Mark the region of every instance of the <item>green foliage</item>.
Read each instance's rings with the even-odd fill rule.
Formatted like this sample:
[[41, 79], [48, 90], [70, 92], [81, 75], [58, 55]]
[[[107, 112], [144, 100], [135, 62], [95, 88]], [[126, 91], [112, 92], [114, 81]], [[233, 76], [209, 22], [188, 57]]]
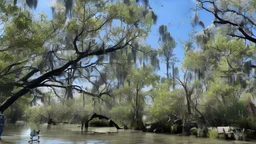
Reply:
[[224, 79], [216, 78], [215, 77], [214, 81], [209, 82], [209, 88], [207, 92], [206, 91], [207, 96], [209, 96], [211, 98], [216, 99], [216, 101], [219, 101], [225, 103], [223, 104], [227, 104], [226, 101], [230, 101], [226, 99], [232, 99], [234, 93], [232, 92], [234, 92], [236, 87], [231, 86], [226, 83], [224, 83], [226, 82], [222, 80]]
[[172, 135], [173, 134], [177, 134], [178, 132], [179, 124], [176, 124], [176, 123], [172, 125], [171, 130]]
[[15, 102], [8, 110], [4, 112], [5, 115], [9, 121], [7, 122], [14, 123], [18, 120], [22, 120], [26, 121], [27, 119], [26, 120], [27, 116], [26, 118], [25, 113], [29, 108], [29, 104], [28, 104], [30, 101], [30, 97], [29, 99], [27, 95], [26, 97], [24, 97]]
[[133, 118], [133, 113], [131, 104], [127, 103], [123, 103], [119, 104], [116, 104], [110, 111], [110, 117], [116, 122], [122, 125], [130, 126], [131, 122]]
[[188, 50], [185, 54], [185, 58], [183, 63], [183, 67], [186, 67], [187, 69], [192, 71], [197, 70], [204, 70], [203, 64], [204, 66], [206, 62], [204, 56], [200, 51]]
[[216, 129], [212, 129], [208, 131], [207, 137], [211, 138], [209, 139], [214, 139], [218, 138], [218, 131]]
[[[94, 112], [106, 115], [120, 124], [135, 127], [143, 126], [142, 117], [146, 114], [150, 122], [165, 122], [170, 119], [169, 123], [164, 123], [168, 128], [175, 119], [180, 118], [184, 121], [203, 119], [211, 125], [237, 125], [241, 127], [255, 129], [255, 118], [248, 109], [248, 104], [251, 104], [254, 95], [255, 73], [252, 69], [255, 53], [255, 43], [245, 42], [242, 38], [238, 39], [227, 36], [227, 32], [231, 35], [237, 32], [230, 31], [230, 27], [223, 27], [213, 28], [217, 33], [204, 26], [197, 13], [193, 19], [193, 24], [200, 24], [205, 31], [198, 33], [194, 40], [186, 43], [184, 47], [185, 53], [182, 68], [178, 69], [175, 64], [176, 60], [173, 53], [176, 43], [165, 25], [159, 26], [159, 37], [160, 50], [154, 49], [143, 43], [148, 35], [154, 22], [154, 13], [147, 10], [148, 3], [146, 0], [143, 6], [139, 6], [136, 0], [107, 2], [103, 0], [89, 0], [85, 1], [77, 0], [67, 0], [52, 5], [53, 17], [50, 21], [45, 13], [34, 16], [31, 11], [18, 7], [18, 1], [14, 1], [14, 5], [0, 1], [0, 20], [3, 26], [3, 32], [0, 38], [0, 88], [1, 94], [0, 101], [4, 102], [7, 97], [17, 94], [21, 90], [33, 91], [45, 86], [62, 92], [59, 88], [68, 86], [76, 89], [80, 92], [84, 92], [93, 96], [81, 95], [67, 101], [61, 93], [58, 99], [46, 92], [37, 96], [46, 101], [40, 106], [36, 106], [29, 109], [27, 104], [32, 100], [27, 93], [23, 98], [23, 94], [17, 96], [22, 98], [6, 111], [6, 115], [14, 120], [25, 116], [23, 110], [30, 122], [40, 123], [45, 122], [50, 118], [58, 122], [68, 122], [79, 123]], [[218, 2], [219, 9], [225, 10], [232, 8], [241, 12], [240, 10], [249, 9], [245, 16], [253, 17], [255, 10], [255, 2], [249, 1], [250, 5], [243, 2], [241, 7], [238, 0]], [[159, 59], [163, 60], [166, 65], [166, 79], [162, 77], [162, 83], [159, 83], [160, 76], [156, 75], [157, 65], [159, 66]], [[36, 8], [37, 1], [26, 1], [29, 7]], [[95, 119], [91, 124], [102, 125], [107, 123]], [[208, 133], [210, 138], [216, 138], [216, 131], [212, 130]], [[178, 81], [181, 87], [170, 90], [170, 85], [174, 86]], [[183, 70], [184, 77], [178, 77], [178, 70]], [[251, 24], [246, 21], [241, 27], [248, 28]], [[178, 125], [174, 124], [172, 131], [178, 131]], [[78, 90], [82, 87], [87, 89]], [[42, 81], [36, 83], [37, 79]]]
[[[12, 102], [30, 92], [35, 92], [37, 98], [46, 97], [41, 88], [48, 87], [47, 91], [52, 88], [57, 94], [60, 88], [72, 87], [80, 92], [85, 91], [94, 96], [94, 101], [101, 101], [101, 97], [96, 97], [100, 92], [105, 93], [111, 92], [115, 88], [108, 85], [115, 79], [113, 75], [111, 80], [104, 78], [108, 76], [103, 67], [110, 67], [107, 54], [117, 51], [124, 54], [126, 50], [130, 48], [129, 44], [138, 43], [139, 40], [145, 39], [153, 23], [152, 17], [150, 12], [144, 18], [142, 12], [148, 8], [137, 5], [135, 0], [128, 5], [121, 2], [107, 2], [104, 0], [94, 0], [84, 1], [76, 0], [72, 1], [68, 0], [63, 3], [59, 2], [52, 6], [53, 14], [52, 20], [45, 13], [35, 14], [23, 7], [18, 1], [14, 1], [14, 5], [8, 2], [1, 1], [0, 6], [0, 19], [3, 31], [0, 40], [1, 45], [0, 60], [0, 84], [3, 95], [14, 97], [11, 102], [4, 102], [5, 98], [0, 100], [4, 103], [0, 107], [2, 111], [6, 110]], [[56, 120], [63, 119], [70, 119], [72, 110], [82, 109], [85, 114], [78, 115], [82, 117], [93, 111], [106, 112], [105, 108], [100, 107], [101, 102], [92, 109], [86, 110], [80, 105], [76, 107], [74, 104], [69, 104], [74, 102], [62, 102], [58, 103], [53, 100], [47, 104], [44, 103], [45, 110], [43, 110], [41, 116], [46, 118], [52, 115], [57, 116]], [[157, 79], [157, 76], [152, 76], [143, 84], [139, 84], [140, 90], [151, 83], [152, 79]], [[25, 1], [30, 8], [36, 8], [37, 1]], [[147, 47], [140, 44], [137, 49], [149, 51]], [[130, 64], [130, 59], [120, 59], [121, 65], [125, 61]], [[81, 80], [77, 86], [71, 86], [77, 79]], [[88, 84], [89, 89], [78, 90]], [[73, 10], [69, 17], [66, 16], [72, 9]], [[138, 47], [132, 49], [133, 54]], [[72, 73], [72, 80], [68, 75]], [[64, 107], [68, 105], [74, 108]], [[34, 113], [39, 113], [36, 109]], [[151, 72], [145, 72], [146, 75]], [[148, 71], [152, 71], [151, 67]], [[105, 86], [110, 88], [102, 88]], [[64, 98], [60, 95], [60, 99]], [[109, 102], [110, 100], [104, 99]], [[127, 65], [126, 69], [129, 69]], [[105, 105], [108, 105], [106, 101]]]
[[30, 122], [37, 123], [43, 123], [47, 122], [50, 118], [59, 123], [65, 122], [80, 123], [80, 121], [84, 119], [84, 117], [87, 117], [93, 113], [92, 111], [91, 102], [88, 101], [84, 106], [84, 104], [81, 96], [76, 99], [64, 100], [64, 99], [59, 102], [57, 102], [52, 99], [51, 98], [50, 103], [48, 102], [41, 106], [36, 106], [31, 108], [26, 111], [26, 116], [28, 117], [28, 121]]
[[167, 82], [160, 84], [157, 87], [154, 91], [154, 100], [152, 106], [150, 107], [150, 111], [153, 118], [158, 121], [166, 121], [168, 118], [168, 116], [172, 116], [172, 114], [178, 114], [182, 115], [183, 109], [182, 105], [184, 104], [184, 97], [182, 96], [183, 92], [179, 89], [178, 89], [171, 91], [169, 89], [169, 83]]
[[157, 83], [159, 79], [153, 72], [153, 71], [152, 67], [143, 67], [135, 69], [133, 66], [132, 68], [128, 70], [127, 81], [128, 81], [123, 88], [119, 88], [119, 89], [115, 91], [114, 96], [115, 94], [115, 105], [110, 111], [110, 113], [111, 117], [119, 123], [136, 128], [137, 127], [141, 127], [142, 121], [142, 116], [145, 111], [144, 109], [145, 107], [145, 99], [148, 93], [147, 92], [149, 91], [149, 87], [155, 86]]
[[196, 127], [194, 127], [190, 129], [190, 135], [197, 136], [198, 136], [198, 132], [197, 134], [198, 130]]
[[42, 122], [42, 119], [43, 115], [42, 117], [41, 113], [43, 109], [44, 108], [38, 107], [33, 107], [35, 108], [31, 108], [29, 109], [25, 112], [27, 117], [28, 117], [28, 120], [29, 122], [38, 123], [38, 124]]
[[151, 85], [151, 84], [154, 85], [158, 82], [159, 78], [159, 77], [151, 72], [153, 71], [152, 67], [145, 67], [137, 68], [133, 67], [129, 73], [128, 78], [132, 83], [131, 87], [138, 88], [140, 90], [145, 87]]
[[89, 122], [89, 126], [94, 127], [108, 127], [109, 125], [109, 121], [106, 120], [94, 119]]
[[[235, 37], [250, 41], [254, 43], [256, 39], [253, 37], [254, 33], [255, 32], [251, 29], [254, 29], [256, 25], [253, 21], [255, 12], [255, 1], [253, 0], [247, 0], [243, 1], [239, 0], [232, 0], [228, 1], [224, 0], [218, 1], [211, 1], [197, 0], [198, 7], [195, 9], [201, 9], [205, 10], [210, 13], [219, 21], [215, 21], [214, 24], [219, 27], [222, 28], [223, 25], [226, 28], [225, 33], [229, 36]], [[237, 27], [235, 26], [239, 26], [239, 28]]]
[[249, 129], [254, 130], [256, 130], [256, 125], [255, 118], [256, 120], [255, 116], [249, 115], [251, 116], [245, 117], [244, 117], [237, 119], [237, 120], [236, 124], [241, 128]]

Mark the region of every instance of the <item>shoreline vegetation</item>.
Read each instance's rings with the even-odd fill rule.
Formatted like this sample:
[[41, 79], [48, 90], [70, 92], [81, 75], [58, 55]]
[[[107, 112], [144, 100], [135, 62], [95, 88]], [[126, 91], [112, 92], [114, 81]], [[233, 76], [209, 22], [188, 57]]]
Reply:
[[[8, 122], [17, 124], [20, 120], [30, 123], [56, 125], [60, 123], [73, 124], [80, 124], [80, 131], [88, 131], [90, 126], [113, 126], [119, 129], [131, 129], [157, 133], [167, 133], [179, 135], [244, 140], [256, 139], [256, 69], [256, 0], [195, 0], [186, 16], [178, 27], [182, 29], [189, 29], [180, 40], [171, 28], [172, 22], [164, 23], [157, 23], [158, 18], [168, 19], [169, 11], [158, 15], [153, 8], [158, 7], [149, 0], [54, 0], [45, 2], [45, 0], [0, 0], [0, 111], [8, 118]], [[206, 22], [210, 25], [205, 25], [201, 17], [208, 14], [214, 17]], [[36, 7], [43, 7], [47, 5], [48, 12], [36, 13]], [[182, 28], [188, 20], [187, 15], [190, 15], [191, 24], [185, 28]], [[154, 40], [154, 44], [150, 44], [150, 39]], [[171, 16], [180, 16], [178, 13]]]

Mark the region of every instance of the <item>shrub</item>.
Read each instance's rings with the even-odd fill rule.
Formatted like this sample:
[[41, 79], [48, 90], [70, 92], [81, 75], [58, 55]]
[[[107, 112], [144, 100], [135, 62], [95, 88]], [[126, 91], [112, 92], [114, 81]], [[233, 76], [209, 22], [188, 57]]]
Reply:
[[216, 139], [218, 136], [218, 131], [216, 129], [212, 129], [208, 131], [208, 137], [211, 139]]
[[109, 121], [106, 120], [94, 119], [90, 121], [89, 124], [91, 127], [108, 127], [109, 125]]
[[172, 125], [171, 128], [171, 133], [173, 134], [177, 134], [182, 133], [182, 126], [180, 124], [176, 124], [176, 123]]
[[194, 127], [190, 129], [190, 135], [198, 136], [196, 135], [198, 135], [197, 132], [198, 131], [196, 127]]
[[208, 133], [208, 129], [206, 128], [202, 128], [204, 129], [198, 129], [198, 137], [207, 137]]

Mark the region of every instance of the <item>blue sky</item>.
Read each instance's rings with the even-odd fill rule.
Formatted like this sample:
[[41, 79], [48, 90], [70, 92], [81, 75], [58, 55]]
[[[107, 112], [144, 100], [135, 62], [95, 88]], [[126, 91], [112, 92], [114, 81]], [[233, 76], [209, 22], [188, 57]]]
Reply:
[[[189, 34], [190, 33], [191, 33], [193, 29], [191, 25], [190, 18], [193, 14], [193, 10], [191, 10], [195, 5], [195, 0], [149, 0], [150, 4], [150, 5], [155, 13], [156, 13], [158, 17], [157, 24], [152, 26], [152, 29], [150, 34], [146, 42], [152, 46], [154, 48], [159, 48], [158, 41], [159, 36], [158, 31], [158, 27], [163, 24], [168, 26], [168, 29], [172, 36], [178, 44], [174, 50], [174, 53], [179, 60], [179, 63], [176, 65], [180, 65], [182, 61], [184, 55], [184, 51], [182, 47], [183, 43], [190, 39]], [[56, 0], [39, 0], [38, 6], [36, 10], [37, 11], [34, 11], [35, 14], [39, 13], [43, 11], [44, 12], [50, 17], [51, 17], [50, 3]], [[205, 26], [210, 25], [213, 20], [214, 17], [210, 14], [204, 11], [200, 11], [199, 13], [200, 17], [203, 21], [205, 24]], [[161, 70], [159, 74], [164, 74], [165, 70], [165, 69], [162, 63], [161, 66]]]
[[[151, 45], [154, 48], [159, 48], [158, 41], [159, 36], [158, 31], [158, 27], [163, 24], [168, 26], [168, 29], [172, 36], [175, 40], [177, 43], [176, 49], [175, 47], [174, 52], [179, 61], [178, 66], [182, 63], [182, 60], [184, 55], [184, 51], [182, 47], [185, 42], [190, 39], [189, 34], [190, 33], [192, 32], [193, 28], [192, 28], [190, 19], [194, 12], [191, 8], [194, 8], [195, 4], [195, 0], [149, 0], [154, 12], [158, 15], [158, 19], [157, 24], [152, 27], [151, 33], [147, 40], [147, 43]], [[205, 26], [207, 26], [211, 24], [214, 18], [212, 15], [204, 11], [199, 11], [199, 15], [202, 20], [205, 24]], [[165, 69], [162, 63], [161, 68], [161, 70], [159, 74], [164, 74], [165, 70]], [[199, 30], [198, 26], [196, 29]]]

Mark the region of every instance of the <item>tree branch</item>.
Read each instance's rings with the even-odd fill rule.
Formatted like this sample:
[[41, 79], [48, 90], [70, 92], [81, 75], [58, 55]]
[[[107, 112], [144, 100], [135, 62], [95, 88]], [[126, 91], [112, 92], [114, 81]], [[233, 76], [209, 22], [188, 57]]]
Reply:
[[[225, 20], [218, 15], [218, 12], [222, 12], [225, 13], [225, 11], [221, 11], [216, 5], [214, 1], [207, 1], [197, 0], [197, 3], [198, 1], [201, 5], [201, 8], [213, 14], [217, 20], [214, 21], [214, 23], [223, 24], [230, 24], [230, 25], [238, 27], [238, 31], [239, 31], [244, 35], [245, 39], [249, 40], [250, 41], [255, 43], [256, 42], [256, 38], [253, 37], [247, 34], [243, 28], [243, 25], [238, 24], [227, 20]], [[209, 10], [209, 9], [204, 6], [204, 3], [208, 3], [212, 5], [214, 7], [214, 11]], [[247, 18], [251, 23], [252, 24], [255, 26], [254, 22], [253, 22], [248, 18]], [[245, 17], [245, 15], [240, 14], [240, 15]], [[232, 12], [231, 10], [230, 12]]]

